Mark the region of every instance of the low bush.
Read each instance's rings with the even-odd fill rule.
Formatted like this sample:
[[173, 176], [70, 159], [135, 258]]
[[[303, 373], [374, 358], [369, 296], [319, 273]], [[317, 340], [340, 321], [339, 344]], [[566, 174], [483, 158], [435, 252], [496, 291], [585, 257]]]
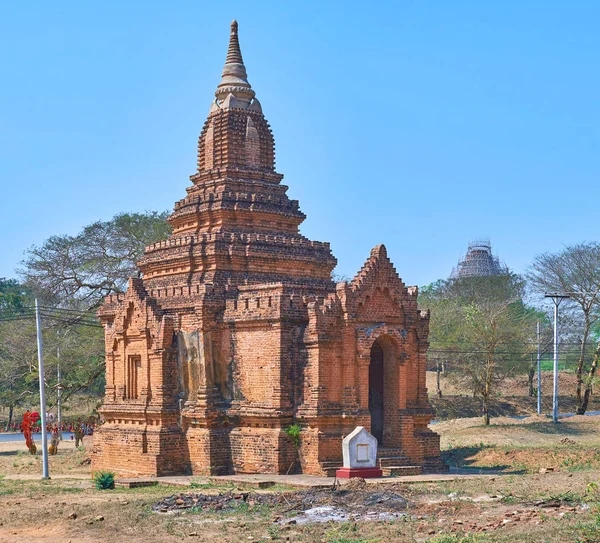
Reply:
[[115, 480], [115, 474], [111, 472], [105, 471], [102, 471], [94, 473], [93, 478], [94, 483], [97, 489], [100, 490], [114, 489], [115, 485], [114, 478]]

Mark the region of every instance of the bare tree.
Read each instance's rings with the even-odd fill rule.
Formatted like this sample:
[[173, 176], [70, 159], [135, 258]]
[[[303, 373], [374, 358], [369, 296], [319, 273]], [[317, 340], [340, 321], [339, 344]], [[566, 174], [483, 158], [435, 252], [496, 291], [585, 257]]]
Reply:
[[558, 253], [546, 253], [536, 257], [527, 276], [533, 289], [539, 293], [552, 292], [568, 293], [570, 297], [569, 303], [577, 309], [582, 317], [578, 338], [580, 345], [577, 367], [576, 410], [577, 414], [584, 414], [588, 406], [597, 365], [592, 362], [588, 364], [590, 334], [594, 325], [600, 317], [600, 243], [588, 243], [567, 246]]
[[51, 237], [39, 247], [32, 247], [27, 253], [27, 257], [20, 272], [26, 284], [38, 295], [53, 296], [56, 302], [61, 304], [70, 303], [82, 307], [97, 307], [106, 295], [116, 292], [121, 292], [126, 286], [128, 278], [138, 274], [136, 263], [143, 253], [145, 246], [167, 237], [172, 228], [166, 221], [166, 213], [147, 212], [130, 214], [126, 213], [119, 214], [109, 221], [99, 221], [85, 227], [81, 233], [75, 236], [60, 235]]

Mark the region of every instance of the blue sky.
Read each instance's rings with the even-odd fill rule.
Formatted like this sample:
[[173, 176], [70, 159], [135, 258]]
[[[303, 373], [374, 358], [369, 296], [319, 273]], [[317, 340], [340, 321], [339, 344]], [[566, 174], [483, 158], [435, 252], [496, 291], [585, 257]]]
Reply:
[[422, 285], [448, 275], [472, 238], [490, 237], [495, 251], [514, 271], [523, 272], [537, 253], [558, 250], [565, 244], [598, 239], [600, 88], [600, 2], [518, 1], [273, 2], [131, 1], [93, 2], [4, 2], [0, 8], [0, 160], [2, 253], [0, 275], [12, 277], [25, 249], [55, 234], [74, 234], [91, 221], [109, 218], [120, 211], [167, 210], [184, 195], [195, 166], [196, 144], [225, 60], [230, 20], [239, 20], [242, 51], [250, 80], [275, 134], [278, 170], [308, 217], [301, 231], [311, 239], [330, 241], [341, 274], [353, 276], [375, 245], [382, 242], [406, 283]]

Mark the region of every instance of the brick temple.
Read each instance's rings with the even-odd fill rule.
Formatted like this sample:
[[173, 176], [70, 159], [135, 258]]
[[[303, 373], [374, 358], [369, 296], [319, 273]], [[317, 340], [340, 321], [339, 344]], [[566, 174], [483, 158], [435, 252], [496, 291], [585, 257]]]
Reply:
[[[341, 440], [359, 424], [370, 430], [379, 442], [379, 464], [392, 474], [442, 469], [438, 436], [427, 427], [433, 415], [425, 385], [429, 316], [417, 307], [417, 287], [405, 287], [381, 244], [374, 248], [353, 281], [334, 283], [330, 275], [336, 264], [328, 243], [311, 241], [298, 232], [305, 217], [296, 201], [288, 198], [282, 175], [276, 172], [273, 134], [247, 77], [239, 45], [237, 24], [234, 20], [222, 78], [199, 139], [197, 168], [185, 197], [176, 203], [169, 220], [174, 230], [168, 239], [147, 247], [139, 264], [140, 278], [131, 278], [127, 293], [108, 296], [98, 313], [106, 332], [106, 396], [101, 412], [106, 421], [94, 437], [93, 469], [110, 469], [121, 475], [284, 473], [295, 469], [307, 474], [332, 474], [342, 463]], [[299, 448], [285, 431], [294, 423], [301, 426]]]

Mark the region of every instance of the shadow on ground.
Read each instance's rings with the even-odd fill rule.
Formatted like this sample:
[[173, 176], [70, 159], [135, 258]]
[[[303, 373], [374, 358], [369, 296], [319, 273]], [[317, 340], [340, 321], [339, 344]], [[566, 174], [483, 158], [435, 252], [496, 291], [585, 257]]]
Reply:
[[514, 465], [506, 464], [496, 464], [489, 466], [482, 467], [474, 465], [477, 462], [476, 457], [478, 453], [485, 449], [494, 447], [488, 447], [484, 445], [479, 445], [475, 446], [467, 446], [454, 448], [440, 452], [443, 460], [453, 469], [461, 471], [465, 469], [479, 473], [491, 473], [489, 474], [508, 472], [515, 474], [527, 473], [525, 469], [515, 469]]

